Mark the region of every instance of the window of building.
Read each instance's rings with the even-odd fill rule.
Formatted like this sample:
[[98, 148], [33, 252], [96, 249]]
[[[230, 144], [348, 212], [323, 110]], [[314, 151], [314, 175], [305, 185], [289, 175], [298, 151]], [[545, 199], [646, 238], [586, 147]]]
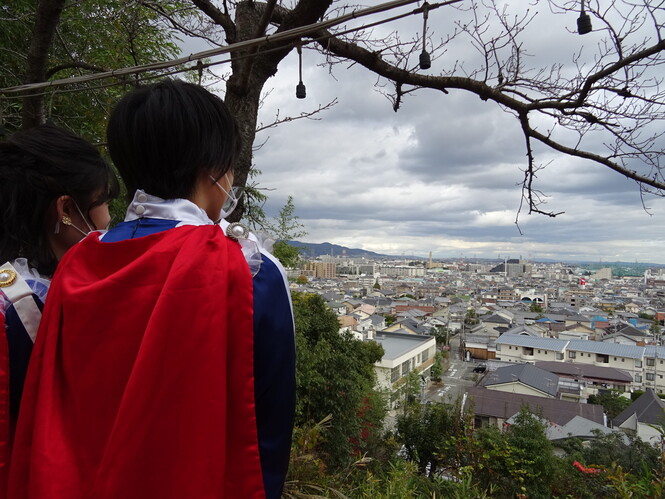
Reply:
[[564, 354], [562, 353], [558, 353], [557, 351], [556, 356], [556, 360], [563, 360], [564, 358]]
[[655, 374], [653, 373], [647, 373], [646, 375], [646, 379], [649, 381], [654, 381], [655, 379]]
[[523, 347], [523, 354], [526, 355], [532, 356], [534, 353], [533, 348], [527, 347]]
[[428, 349], [422, 352], [422, 362], [425, 363], [429, 358], [429, 349]]
[[655, 359], [653, 358], [647, 358], [646, 361], [646, 365], [652, 367], [650, 366], [655, 366]]
[[537, 351], [539, 355], [541, 352], [541, 350], [539, 349]]
[[634, 365], [634, 367], [639, 368], [643, 367], [642, 366], [642, 361], [640, 360], [635, 360]]
[[621, 362], [625, 362], [625, 359], [623, 358], [621, 358]]
[[577, 352], [572, 351], [568, 352], [568, 357], [572, 359], [575, 359], [576, 357], [576, 353]]
[[401, 375], [404, 376], [405, 376], [410, 372], [411, 368], [411, 364], [410, 360], [409, 360], [401, 364]]
[[638, 374], [637, 373], [634, 377], [634, 381], [638, 383], [641, 383], [642, 381], [642, 376]]
[[401, 377], [400, 372], [400, 366], [399, 366], [391, 369], [391, 383], [395, 383]]
[[501, 345], [499, 344], [496, 345], [496, 350], [499, 351], [501, 351]]
[[617, 361], [617, 357], [613, 357], [613, 360], [616, 361]]

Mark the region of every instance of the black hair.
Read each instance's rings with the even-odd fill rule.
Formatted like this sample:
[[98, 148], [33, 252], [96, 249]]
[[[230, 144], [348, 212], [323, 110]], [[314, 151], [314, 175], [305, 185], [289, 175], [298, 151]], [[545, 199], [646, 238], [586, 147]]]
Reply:
[[49, 242], [49, 231], [55, 230], [46, 223], [49, 209], [57, 198], [63, 195], [70, 195], [89, 220], [89, 210], [115, 197], [119, 191], [118, 179], [109, 165], [101, 156], [98, 150], [83, 139], [64, 129], [51, 125], [42, 125], [12, 135], [0, 144], [0, 263], [22, 257], [26, 258], [30, 266], [36, 268], [45, 275], [52, 275], [58, 262]]
[[193, 194], [197, 180], [202, 173], [208, 174], [216, 179], [221, 178], [234, 164], [241, 148], [241, 137], [235, 120], [222, 100], [202, 87], [177, 80], [164, 80], [158, 83], [138, 88], [125, 95], [117, 104], [111, 114], [107, 129], [108, 148], [112, 159], [127, 187], [128, 195], [132, 196], [136, 189], [142, 189], [150, 194], [166, 199], [182, 198], [187, 199]]

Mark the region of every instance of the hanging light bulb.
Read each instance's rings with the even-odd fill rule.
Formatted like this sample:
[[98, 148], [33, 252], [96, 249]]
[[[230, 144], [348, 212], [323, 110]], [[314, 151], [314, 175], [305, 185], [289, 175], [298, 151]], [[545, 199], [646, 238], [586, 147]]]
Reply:
[[590, 17], [585, 11], [584, 4], [584, 0], [581, 0], [580, 5], [581, 3], [581, 8], [580, 15], [577, 21], [578, 34], [583, 35], [592, 32], [592, 26]]
[[426, 49], [426, 38], [427, 24], [429, 5], [426, 1], [423, 5], [423, 44], [422, 51], [419, 58], [419, 65], [420, 69], [425, 70], [431, 68], [431, 58], [429, 54]]
[[300, 44], [298, 44], [297, 49], [299, 60], [299, 82], [296, 87], [296, 96], [298, 99], [302, 99], [306, 98], [306, 88], [302, 80], [302, 49]]

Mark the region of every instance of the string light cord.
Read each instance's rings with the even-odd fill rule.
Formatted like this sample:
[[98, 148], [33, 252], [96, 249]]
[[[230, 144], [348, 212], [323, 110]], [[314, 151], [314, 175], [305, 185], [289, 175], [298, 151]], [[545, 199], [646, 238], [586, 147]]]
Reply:
[[[23, 94], [31, 91], [84, 83], [111, 78], [121, 79], [125, 76], [136, 75], [152, 71], [158, 71], [197, 61], [197, 66], [180, 69], [141, 79], [149, 79], [199, 69], [198, 62], [200, 60], [254, 47], [261, 47], [271, 44], [299, 39], [312, 33], [338, 25], [350, 20], [387, 11], [417, 2], [419, 0], [395, 0], [380, 5], [358, 10], [331, 19], [237, 43], [192, 54], [181, 58], [118, 69], [114, 70], [38, 83], [24, 84], [0, 89], [0, 94], [6, 98], [23, 98]], [[363, 30], [370, 27], [388, 23], [395, 20], [422, 13], [422, 7], [406, 13], [388, 18], [372, 23], [349, 29], [337, 34], [331, 34], [332, 37]], [[459, 3], [463, 0], [449, 0], [435, 4], [428, 4], [428, 10]], [[80, 89], [73, 89], [69, 91], [79, 91], [121, 85], [121, 81]], [[230, 57], [221, 61], [204, 64], [204, 68], [230, 62]], [[282, 50], [283, 46], [263, 51]], [[42, 95], [50, 92], [45, 91]]]

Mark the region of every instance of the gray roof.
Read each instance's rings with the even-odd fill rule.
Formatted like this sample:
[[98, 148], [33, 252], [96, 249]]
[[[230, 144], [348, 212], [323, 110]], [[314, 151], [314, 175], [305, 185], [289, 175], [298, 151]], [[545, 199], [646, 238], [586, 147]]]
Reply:
[[624, 371], [614, 368], [581, 363], [577, 363], [553, 361], [536, 361], [535, 366], [555, 374], [573, 376], [577, 378], [583, 377], [584, 379], [604, 382], [611, 382], [632, 383], [633, 379], [631, 375]]
[[603, 406], [595, 404], [582, 404], [555, 399], [498, 391], [477, 387], [470, 387], [468, 391], [469, 397], [466, 404], [473, 404], [474, 414], [478, 416], [487, 416], [499, 418], [506, 420], [518, 412], [524, 404], [533, 412], [540, 413], [549, 421], [563, 425], [578, 415], [600, 424], [604, 422]]
[[422, 323], [413, 318], [407, 317], [400, 320], [394, 324], [402, 325], [407, 328], [410, 329], [418, 334], [426, 335], [430, 333], [430, 328], [426, 326]]
[[505, 332], [508, 334], [517, 334], [526, 333], [521, 335], [527, 335], [537, 337], [542, 337], [541, 331], [545, 331], [542, 328], [538, 327], [537, 328], [529, 325], [522, 324], [514, 327]]
[[502, 367], [490, 373], [482, 379], [481, 386], [487, 386], [500, 385], [517, 382], [518, 381], [539, 391], [555, 397], [558, 391], [558, 387], [559, 377], [555, 374], [537, 367], [530, 364], [516, 364], [511, 366]]
[[378, 325], [384, 322], [385, 318], [382, 316], [375, 314], [372, 315], [368, 317], [372, 325]]
[[568, 347], [568, 351], [573, 351], [591, 353], [638, 359], [641, 359], [644, 353], [644, 347], [592, 341], [578, 340], [570, 340]]
[[659, 398], [651, 388], [648, 388], [643, 395], [642, 395], [623, 411], [613, 419], [613, 426], [619, 426], [633, 415], [637, 415], [637, 420], [642, 423], [655, 424], [665, 423], [665, 402]]
[[510, 324], [511, 322], [510, 320], [499, 314], [495, 313], [488, 316], [483, 316], [479, 318], [483, 322], [488, 322], [502, 324]]
[[563, 352], [569, 342], [568, 340], [563, 340], [551, 338], [533, 337], [534, 336], [517, 335], [504, 333], [497, 340], [497, 345], [503, 344], [533, 348], [539, 348], [554, 351]]
[[665, 346], [660, 346], [648, 345], [644, 347], [645, 351], [644, 353], [645, 357], [656, 358], [665, 360]]
[[410, 333], [388, 332], [382, 332], [375, 335], [374, 341], [383, 346], [385, 352], [383, 359], [393, 360], [398, 358], [403, 355], [427, 342], [432, 340], [432, 337], [415, 335]]
[[563, 426], [550, 426], [547, 431], [548, 438], [553, 441], [568, 438], [575, 437], [588, 439], [589, 438], [597, 438], [597, 432], [604, 434], [608, 434], [613, 432], [613, 430], [603, 425], [579, 416], [576, 416]]

